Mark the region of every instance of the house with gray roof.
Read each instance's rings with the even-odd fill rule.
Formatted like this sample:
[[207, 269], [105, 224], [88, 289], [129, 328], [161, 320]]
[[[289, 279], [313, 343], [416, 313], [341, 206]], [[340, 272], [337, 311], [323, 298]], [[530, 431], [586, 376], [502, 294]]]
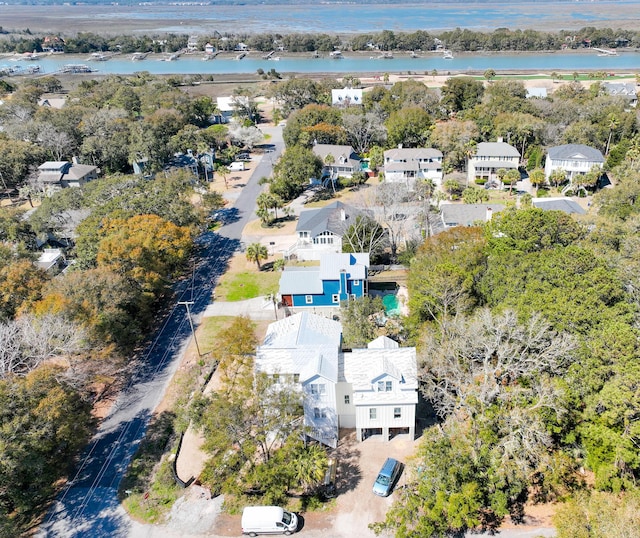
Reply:
[[633, 83], [611, 82], [602, 82], [601, 84], [603, 89], [608, 95], [621, 97], [628, 101], [629, 105], [632, 107], [637, 107], [637, 98], [636, 85]]
[[339, 322], [305, 311], [270, 324], [263, 344], [257, 348], [255, 370], [272, 376], [275, 386], [287, 380], [302, 393], [305, 425], [308, 436], [332, 448], [337, 446], [339, 428], [355, 428], [358, 441], [372, 435], [380, 435], [385, 439], [400, 433], [415, 435], [415, 409], [418, 399], [416, 348], [403, 348], [387, 337], [376, 338], [366, 349], [355, 349], [349, 352], [342, 352], [342, 328]]
[[368, 253], [324, 253], [320, 258], [320, 265], [311, 267], [285, 267], [280, 278], [279, 293], [282, 299], [283, 304], [291, 308], [338, 308], [341, 301], [363, 297], [367, 292], [367, 281], [370, 262]]
[[561, 211], [568, 214], [574, 214], [583, 215], [587, 211], [574, 200], [568, 197], [553, 197], [549, 198], [532, 198], [532, 206], [545, 210], [554, 210]]
[[321, 254], [329, 252], [342, 253], [342, 236], [353, 223], [358, 215], [362, 215], [363, 211], [339, 201], [335, 201], [322, 208], [306, 210], [301, 211], [296, 228], [297, 242], [285, 252], [285, 257], [294, 255], [300, 260], [319, 260]]
[[312, 149], [315, 155], [321, 159], [324, 164], [323, 172], [323, 176], [329, 177], [334, 180], [341, 176], [351, 178], [354, 173], [360, 171], [362, 161], [361, 157], [357, 155], [352, 147], [348, 145], [315, 144]]
[[576, 175], [588, 173], [593, 167], [603, 168], [605, 159], [601, 151], [583, 144], [566, 144], [549, 148], [545, 163], [545, 177], [548, 181], [552, 173], [556, 170], [560, 169], [564, 171], [568, 180], [572, 182]]
[[395, 182], [404, 183], [410, 188], [416, 180], [421, 180], [430, 179], [437, 185], [442, 184], [443, 170], [443, 155], [441, 151], [433, 148], [396, 148], [384, 151], [384, 177], [386, 182]]
[[44, 192], [53, 192], [62, 188], [73, 187], [79, 187], [92, 180], [98, 177], [99, 170], [96, 166], [79, 164], [75, 162], [61, 161], [47, 161], [38, 167], [39, 173], [38, 180], [43, 186]]
[[474, 226], [485, 223], [492, 219], [493, 214], [501, 212], [505, 206], [501, 204], [464, 204], [444, 203], [440, 205], [441, 212], [441, 216], [445, 229], [460, 226]]
[[497, 142], [483, 142], [478, 144], [474, 155], [468, 159], [468, 166], [467, 179], [469, 184], [473, 184], [476, 179], [480, 179], [484, 180], [488, 183], [495, 183], [501, 186], [501, 182], [498, 177], [498, 170], [503, 169], [507, 170], [514, 169], [518, 169], [520, 158], [520, 154], [516, 148], [500, 140]]

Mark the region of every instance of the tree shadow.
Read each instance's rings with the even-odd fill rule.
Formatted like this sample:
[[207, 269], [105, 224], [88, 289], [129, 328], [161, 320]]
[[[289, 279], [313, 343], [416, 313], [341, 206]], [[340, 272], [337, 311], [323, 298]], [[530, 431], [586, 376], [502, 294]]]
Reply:
[[338, 458], [338, 466], [336, 476], [336, 491], [338, 495], [354, 490], [358, 487], [362, 479], [362, 473], [359, 463], [361, 453], [354, 440], [354, 434], [350, 432], [347, 436], [341, 436], [341, 440], [335, 452], [334, 456]]

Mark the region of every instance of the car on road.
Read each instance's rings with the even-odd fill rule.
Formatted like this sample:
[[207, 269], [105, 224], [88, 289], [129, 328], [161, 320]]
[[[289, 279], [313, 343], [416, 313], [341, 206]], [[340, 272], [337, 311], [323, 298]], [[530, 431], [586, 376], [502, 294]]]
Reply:
[[241, 153], [237, 155], [235, 159], [237, 161], [242, 161], [246, 162], [251, 161], [251, 157], [249, 153]]
[[403, 464], [394, 458], [387, 458], [379, 472], [373, 486], [373, 493], [379, 496], [386, 497], [390, 495], [402, 472], [403, 468]]

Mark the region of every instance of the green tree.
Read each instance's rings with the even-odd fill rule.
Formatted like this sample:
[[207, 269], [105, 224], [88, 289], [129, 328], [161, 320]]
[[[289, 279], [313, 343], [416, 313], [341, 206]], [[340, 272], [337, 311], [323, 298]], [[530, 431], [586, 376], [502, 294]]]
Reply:
[[311, 177], [320, 177], [323, 164], [322, 160], [318, 157], [309, 149], [299, 146], [293, 146], [288, 148], [278, 162], [274, 167], [274, 176], [270, 182], [270, 192], [278, 196], [285, 202], [292, 200], [300, 194], [309, 183]]
[[447, 80], [442, 88], [442, 103], [449, 112], [458, 112], [472, 108], [481, 102], [484, 91], [483, 83], [470, 77], [452, 77]]
[[258, 243], [253, 243], [248, 246], [246, 252], [246, 257], [248, 261], [254, 262], [257, 264], [258, 270], [261, 270], [261, 266], [260, 261], [268, 259], [268, 252], [267, 247]]
[[543, 169], [533, 169], [529, 174], [529, 179], [533, 187], [536, 188], [536, 193], [540, 187], [546, 183], [545, 173]]
[[343, 301], [341, 304], [341, 312], [344, 344], [348, 347], [357, 348], [364, 348], [370, 342], [376, 338], [378, 334], [378, 328], [376, 322], [376, 315], [380, 320], [384, 314], [384, 308], [381, 297], [364, 296], [353, 300]]
[[388, 143], [392, 147], [402, 145], [408, 147], [420, 147], [426, 144], [429, 138], [429, 129], [432, 123], [430, 115], [420, 107], [412, 107], [410, 108], [404, 108], [392, 113], [386, 123]]
[[489, 82], [492, 82], [495, 77], [496, 77], [496, 73], [494, 69], [486, 69], [483, 75], [485, 79]]

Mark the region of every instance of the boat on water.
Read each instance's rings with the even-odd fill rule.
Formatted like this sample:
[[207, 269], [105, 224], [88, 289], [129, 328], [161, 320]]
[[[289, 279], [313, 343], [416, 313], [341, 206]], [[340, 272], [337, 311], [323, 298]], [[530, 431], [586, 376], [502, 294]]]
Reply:
[[178, 60], [180, 55], [177, 53], [176, 53], [160, 58], [160, 61], [174, 61]]
[[103, 53], [99, 52], [93, 52], [88, 59], [90, 61], [107, 61], [109, 58], [109, 56]]
[[141, 61], [147, 58], [148, 53], [134, 53], [132, 56], [131, 60], [134, 61]]
[[454, 59], [453, 53], [449, 50], [445, 50], [443, 53], [443, 59]]
[[337, 50], [330, 52], [329, 56], [333, 59], [342, 59], [344, 58], [341, 51]]
[[419, 58], [419, 55], [414, 52], [416, 51], [410, 51], [409, 53], [411, 58]]
[[241, 53], [237, 55], [235, 59], [238, 60], [240, 60], [247, 56], [247, 53], [245, 52], [241, 52]]
[[602, 57], [611, 56], [617, 56], [618, 54], [619, 53], [615, 50], [596, 48], [594, 46], [594, 50], [598, 51], [598, 56]]
[[90, 73], [98, 71], [87, 65], [81, 64], [66, 64], [61, 68], [60, 72], [64, 74], [71, 74]]

